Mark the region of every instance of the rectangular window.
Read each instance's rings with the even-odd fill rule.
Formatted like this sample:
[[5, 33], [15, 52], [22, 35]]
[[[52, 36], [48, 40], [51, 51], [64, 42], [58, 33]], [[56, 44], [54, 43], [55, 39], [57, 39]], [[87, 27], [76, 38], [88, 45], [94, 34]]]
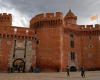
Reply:
[[89, 57], [92, 57], [92, 54], [89, 54]]
[[73, 49], [75, 45], [74, 46], [74, 41], [70, 41], [70, 45]]
[[75, 60], [75, 52], [71, 52], [71, 59], [74, 60]]
[[74, 38], [74, 34], [72, 32], [70, 35], [71, 38]]

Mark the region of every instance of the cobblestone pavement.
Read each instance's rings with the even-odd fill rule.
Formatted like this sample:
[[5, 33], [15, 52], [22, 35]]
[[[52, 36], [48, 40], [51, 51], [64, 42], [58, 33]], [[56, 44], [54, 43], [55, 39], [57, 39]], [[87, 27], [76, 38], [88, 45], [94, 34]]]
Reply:
[[55, 73], [57, 72], [49, 72], [51, 73], [47, 72], [35, 73], [0, 73], [0, 80], [100, 80], [100, 71], [93, 71], [95, 72], [90, 71], [86, 71], [85, 74], [85, 78], [82, 78], [81, 76], [81, 72], [70, 72], [70, 77], [67, 77], [67, 73], [65, 72]]

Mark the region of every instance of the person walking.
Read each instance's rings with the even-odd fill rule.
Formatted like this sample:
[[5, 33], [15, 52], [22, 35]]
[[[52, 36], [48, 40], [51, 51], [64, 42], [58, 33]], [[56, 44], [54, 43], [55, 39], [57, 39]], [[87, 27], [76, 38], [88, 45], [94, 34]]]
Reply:
[[13, 73], [13, 66], [11, 66], [11, 73]]
[[59, 66], [57, 69], [57, 72], [59, 72]]
[[20, 74], [20, 67], [18, 65], [18, 71]]
[[30, 72], [31, 74], [33, 71], [33, 67], [31, 65]]
[[81, 74], [82, 78], [85, 77], [85, 69], [83, 65], [82, 64], [81, 70]]
[[70, 68], [71, 67], [67, 66], [67, 77], [68, 75], [70, 78], [69, 71], [70, 73]]
[[94, 67], [92, 67], [93, 73], [94, 71]]
[[22, 66], [22, 71], [24, 74], [24, 68]]
[[8, 66], [8, 71], [6, 72], [10, 73], [10, 66]]

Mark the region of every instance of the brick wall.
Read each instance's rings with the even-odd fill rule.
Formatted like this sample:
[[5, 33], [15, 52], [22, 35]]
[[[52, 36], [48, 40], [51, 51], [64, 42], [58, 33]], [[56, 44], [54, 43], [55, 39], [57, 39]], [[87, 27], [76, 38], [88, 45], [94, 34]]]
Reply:
[[44, 71], [48, 71], [46, 70], [52, 71], [56, 71], [58, 66], [61, 70], [61, 28], [59, 27], [55, 27], [57, 28], [53, 27], [53, 28], [41, 29], [38, 31], [37, 32], [37, 36], [36, 34], [37, 38], [38, 36], [39, 42], [37, 53], [37, 67]]

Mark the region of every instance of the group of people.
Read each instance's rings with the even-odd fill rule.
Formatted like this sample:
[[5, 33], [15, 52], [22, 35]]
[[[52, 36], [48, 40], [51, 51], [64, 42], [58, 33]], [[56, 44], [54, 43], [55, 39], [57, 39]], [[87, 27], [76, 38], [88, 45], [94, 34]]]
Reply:
[[14, 71], [14, 70], [12, 66], [10, 67], [9, 65], [8, 70], [7, 72], [10, 73], [10, 72], [13, 73]]
[[[81, 75], [83, 79], [85, 76], [85, 68], [82, 64], [81, 71]], [[70, 73], [70, 68], [71, 67], [67, 66], [67, 76], [69, 76], [70, 77], [69, 71]], [[94, 71], [94, 67], [92, 67], [93, 72]]]
[[[82, 64], [81, 70], [81, 74], [82, 78], [85, 77], [85, 68]], [[7, 72], [10, 73], [10, 72], [13, 73], [14, 71], [13, 67], [12, 66], [10, 67], [9, 65], [8, 70]], [[69, 76], [70, 77], [69, 71], [70, 73], [70, 68], [71, 67], [67, 66], [67, 76]], [[17, 67], [19, 74], [21, 70], [21, 69], [22, 68], [18, 66], [18, 69]], [[32, 74], [33, 70], [33, 67], [31, 66], [30, 71]], [[59, 72], [59, 66], [57, 69], [57, 72]], [[94, 67], [92, 67], [93, 72], [94, 71]], [[24, 69], [21, 71], [24, 72]]]
[[[83, 79], [85, 76], [85, 68], [82, 64], [81, 71], [81, 75]], [[69, 71], [70, 73], [70, 68], [71, 67], [67, 66], [67, 76], [69, 76], [70, 77]]]
[[[11, 66], [8, 66], [8, 71], [6, 72], [11, 73], [13, 73], [15, 70], [16, 69], [12, 67], [14, 66], [9, 67]], [[24, 69], [18, 66], [17, 69], [18, 73], [22, 72], [20, 71], [24, 72]], [[33, 71], [33, 67], [31, 65], [30, 70], [31, 74]], [[35, 70], [35, 67], [34, 68]]]
[[[9, 65], [7, 73], [8, 72], [9, 73], [13, 73], [15, 71], [15, 67], [11, 66], [11, 68]], [[17, 71], [18, 69], [19, 74], [21, 70], [23, 73], [24, 71], [24, 69], [20, 69], [22, 68], [18, 66]]]
[[[82, 78], [85, 77], [85, 69], [83, 65], [82, 64], [81, 70], [81, 74]], [[71, 67], [67, 66], [67, 76], [69, 76], [70, 77], [69, 71], [70, 73], [70, 68]]]

